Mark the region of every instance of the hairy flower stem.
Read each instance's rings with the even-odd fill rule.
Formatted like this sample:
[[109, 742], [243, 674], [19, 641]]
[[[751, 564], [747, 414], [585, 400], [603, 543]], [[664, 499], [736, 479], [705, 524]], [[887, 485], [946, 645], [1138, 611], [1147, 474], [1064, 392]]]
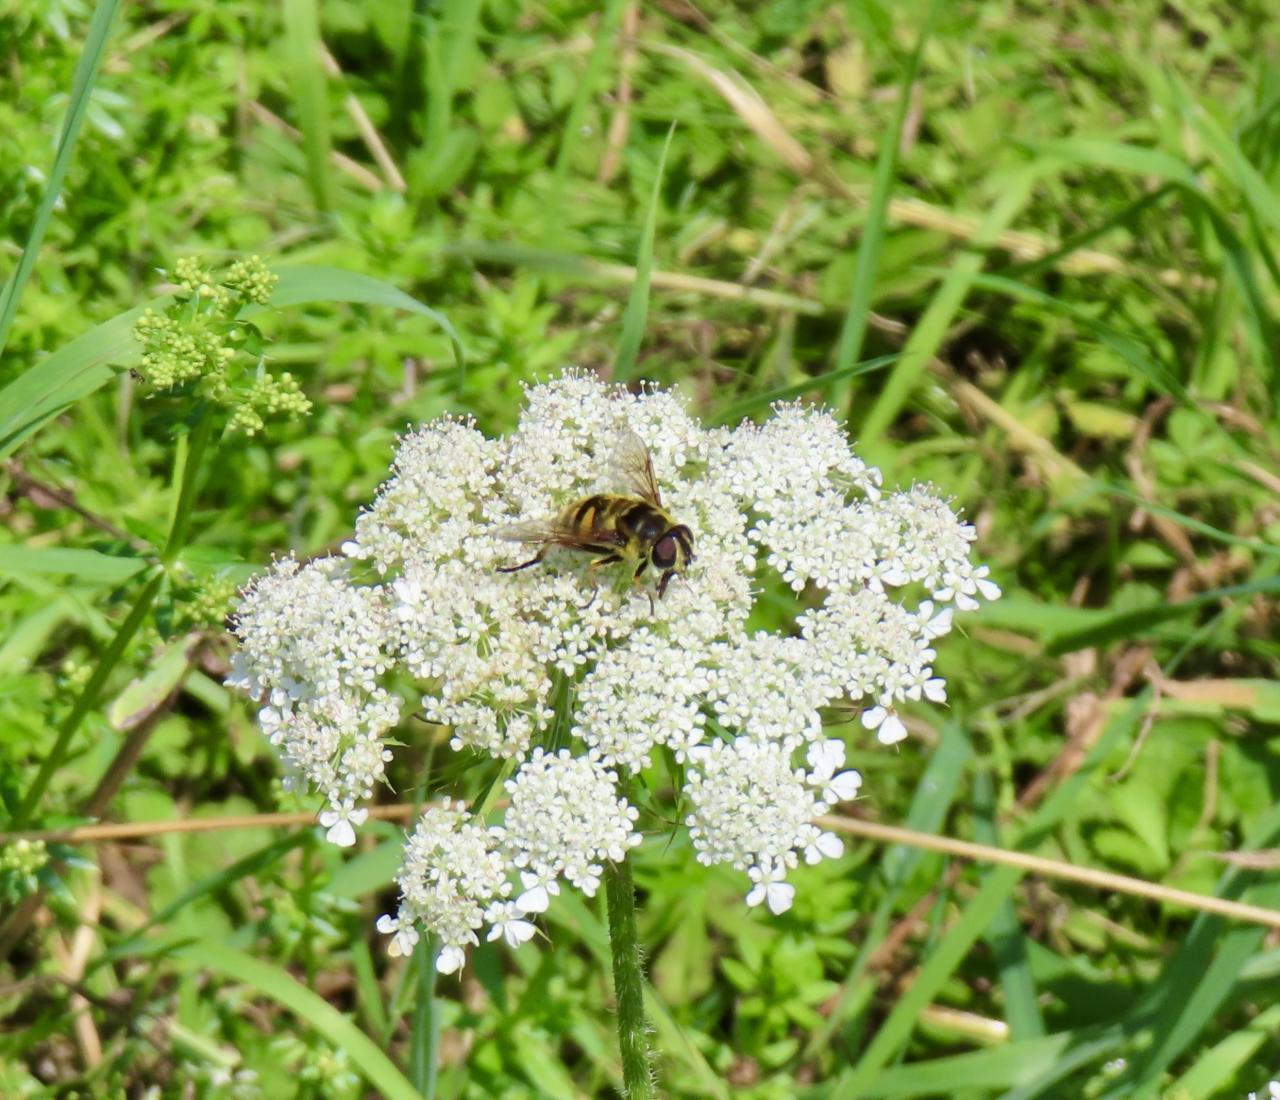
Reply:
[[652, 1052], [643, 1000], [644, 979], [636, 921], [635, 895], [630, 860], [624, 860], [607, 864], [604, 876], [618, 1022], [618, 1032], [624, 1079], [624, 1096], [629, 1100], [649, 1100], [657, 1096], [652, 1073]]

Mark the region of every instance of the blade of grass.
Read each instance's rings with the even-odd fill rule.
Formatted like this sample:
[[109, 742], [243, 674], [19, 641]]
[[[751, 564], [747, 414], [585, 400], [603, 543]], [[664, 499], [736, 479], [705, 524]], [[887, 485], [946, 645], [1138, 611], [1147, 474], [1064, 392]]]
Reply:
[[1153, 177], [1195, 191], [1201, 190], [1201, 183], [1193, 168], [1184, 161], [1161, 150], [1118, 141], [1086, 137], [1073, 137], [1064, 139], [1034, 143], [1029, 147], [1037, 156], [1051, 160], [1061, 161], [1063, 166], [1081, 165], [1112, 170], [1144, 178]]
[[1237, 1074], [1272, 1036], [1280, 1032], [1280, 1005], [1273, 1005], [1260, 1013], [1239, 1030], [1227, 1036], [1203, 1052], [1193, 1065], [1169, 1087], [1168, 1094], [1183, 1100], [1207, 1100], [1222, 1095], [1233, 1082]]
[[284, 0], [284, 18], [287, 56], [292, 94], [297, 110], [307, 168], [307, 181], [317, 207], [322, 213], [332, 209], [332, 190], [328, 169], [331, 146], [326, 74], [324, 69], [322, 45], [316, 0]]
[[888, 1018], [876, 1033], [849, 1075], [843, 1078], [831, 1094], [832, 1100], [853, 1100], [864, 1095], [889, 1062], [910, 1038], [922, 1010], [928, 1005], [961, 962], [977, 939], [988, 926], [1022, 875], [1019, 869], [1000, 866], [988, 875], [978, 893], [932, 951], [910, 986], [898, 1000]]
[[[732, 1095], [731, 1088], [709, 1064], [699, 1047], [691, 1040], [664, 1000], [651, 983], [645, 982], [645, 1011], [654, 1027], [655, 1045], [665, 1059], [679, 1061], [697, 1083], [699, 1094], [725, 1100]], [[603, 972], [607, 973], [611, 966], [607, 926], [588, 907], [579, 893], [565, 891], [547, 913], [547, 920], [570, 931], [590, 952]]]
[[423, 4], [421, 17], [426, 101], [425, 139], [422, 144], [421, 162], [426, 169], [410, 175], [410, 185], [415, 195], [428, 199], [439, 198], [458, 178], [458, 166], [467, 153], [454, 142], [468, 138], [471, 131], [453, 127], [453, 112], [462, 74], [461, 66], [473, 50], [483, 4], [482, 0], [446, 0], [442, 3]]
[[656, 224], [666, 160], [675, 131], [674, 123], [669, 130], [660, 156], [636, 260], [636, 275], [622, 320], [622, 330], [612, 372], [616, 380], [626, 382], [632, 377], [647, 320], [653, 251]]
[[1210, 113], [1194, 103], [1182, 82], [1170, 71], [1167, 76], [1182, 110], [1183, 121], [1200, 138], [1209, 157], [1216, 162], [1223, 175], [1237, 188], [1253, 211], [1275, 231], [1280, 232], [1280, 197], [1275, 194], [1271, 185], [1245, 156], [1242, 151]]
[[277, 838], [246, 856], [192, 884], [156, 913], [150, 916], [142, 926], [132, 930], [127, 937], [94, 959], [86, 972], [86, 978], [100, 967], [148, 950], [151, 941], [146, 933], [171, 922], [190, 905], [248, 877], [265, 873], [287, 854], [307, 840], [309, 830], [299, 829], [295, 833]]
[[912, 1098], [950, 1096], [969, 1090], [985, 1096], [992, 1089], [1016, 1087], [1033, 1080], [1082, 1050], [1091, 1061], [1119, 1049], [1125, 1038], [1123, 1030], [1113, 1027], [1099, 1033], [1088, 1031], [1069, 1031], [1039, 1038], [1013, 1042], [985, 1050], [966, 1053], [888, 1069], [871, 1084], [863, 1095], [866, 1100], [908, 1100]]
[[1182, 193], [1177, 185], [1167, 183], [1146, 193], [1112, 216], [1063, 240], [1054, 250], [1036, 259], [1014, 263], [1004, 270], [1006, 275], [1016, 275], [1025, 280], [1053, 269], [1073, 255], [1106, 236], [1117, 228], [1125, 227], [1136, 233], [1140, 232], [1141, 216], [1171, 197]]
[[[294, 305], [327, 302], [357, 303], [383, 306], [402, 310], [429, 318], [444, 331], [450, 342], [455, 361], [465, 383], [466, 353], [460, 337], [452, 325], [443, 314], [387, 282], [362, 273], [320, 265], [283, 266], [275, 271], [279, 279], [267, 308], [281, 308]], [[245, 309], [244, 316], [251, 316], [258, 311]]]
[[[909, 1040], [915, 1028], [921, 1010], [930, 1003], [986, 928], [1024, 873], [1020, 868], [1000, 866], [989, 874], [976, 895], [934, 949], [905, 994], [899, 1000], [851, 1071], [840, 1079], [831, 1094], [831, 1100], [854, 1100], [865, 1092]], [[1149, 687], [1132, 699], [1129, 706], [1111, 718], [1080, 769], [1051, 793], [1015, 843], [1016, 848], [1028, 848], [1041, 840], [1078, 801], [1082, 790], [1122, 736], [1134, 730], [1152, 695]], [[1181, 655], [1170, 662], [1170, 669], [1176, 667]]]
[[[1044, 1022], [1040, 1012], [1035, 984], [1028, 961], [1025, 939], [1011, 900], [1006, 898], [997, 911], [986, 937], [996, 961], [1005, 998], [1006, 1018], [1012, 1039], [1016, 1041], [1039, 1038], [1045, 1035]], [[984, 770], [974, 776], [973, 794], [975, 813], [973, 831], [976, 842], [999, 847], [1000, 840], [995, 811], [993, 785], [989, 773]]]
[[1108, 645], [1124, 639], [1133, 640], [1147, 636], [1153, 627], [1223, 600], [1280, 592], [1280, 579], [1267, 576], [1242, 584], [1204, 592], [1180, 601], [1166, 602], [1139, 610], [1105, 615], [1095, 622], [1078, 629], [1071, 629], [1047, 636], [1045, 650], [1046, 656], [1057, 656], [1091, 647]]
[[50, 546], [0, 545], [0, 571], [6, 574], [23, 573], [56, 574], [72, 577], [83, 583], [101, 585], [118, 585], [147, 566], [149, 562], [144, 558], [109, 555], [92, 549]]
[[594, 34], [594, 42], [561, 130], [561, 139], [552, 170], [553, 183], [549, 213], [544, 226], [547, 238], [553, 235], [558, 227], [557, 215], [563, 196], [563, 185], [572, 156], [582, 132], [582, 121], [587, 106], [595, 92], [597, 81], [606, 56], [615, 45], [615, 38], [623, 12], [629, 0], [608, 0]]
[[[1155, 1011], [1151, 1024], [1154, 1042], [1134, 1056], [1122, 1077], [1116, 1081], [1106, 1100], [1155, 1093], [1168, 1067], [1182, 1055], [1215, 1015], [1239, 981], [1243, 964], [1259, 950], [1266, 934], [1263, 929], [1228, 925], [1216, 915], [1200, 914], [1150, 993], [1149, 1001], [1133, 1011]], [[1270, 847], [1280, 835], [1280, 805], [1261, 817], [1244, 845], [1245, 851]], [[1224, 872], [1214, 892], [1217, 897], [1238, 898], [1257, 874], [1231, 866]], [[1251, 900], [1264, 905], [1280, 904], [1280, 881], [1257, 886]]]
[[1192, 400], [1182, 382], [1164, 365], [1147, 354], [1139, 338], [1089, 316], [1080, 309], [1060, 298], [1015, 280], [994, 274], [977, 273], [971, 279], [974, 288], [987, 290], [1025, 302], [1044, 312], [1055, 313], [1068, 319], [1094, 335], [1104, 344], [1151, 381], [1152, 385], [1162, 394], [1174, 397], [1183, 404], [1194, 407]]
[[851, 387], [847, 384], [835, 387], [837, 376], [847, 383], [854, 377], [848, 373], [861, 354], [886, 229], [890, 196], [893, 189], [903, 131], [911, 105], [921, 56], [932, 29], [938, 3], [934, 0], [927, 13], [900, 84], [898, 103], [888, 131], [881, 136], [881, 147], [874, 172], [872, 186], [856, 259], [851, 296], [841, 325], [832, 374], [827, 376], [826, 398], [837, 408], [848, 408]]
[[375, 973], [372, 955], [368, 943], [362, 938], [355, 938], [351, 946], [352, 970], [355, 978], [358, 1007], [365, 1026], [365, 1030], [374, 1035], [382, 1036], [387, 1031], [387, 1017], [381, 989]]
[[993, 245], [1027, 201], [1037, 175], [1044, 171], [1044, 166], [1034, 166], [1021, 171], [1010, 180], [982, 222], [973, 240], [973, 250], [959, 256], [907, 341], [884, 387], [860, 426], [859, 434], [863, 447], [877, 465], [885, 464], [879, 459], [886, 454], [883, 437], [902, 408], [938, 350], [954, 317], [984, 261], [983, 250]]
[[416, 994], [410, 1034], [410, 1078], [415, 1088], [428, 1100], [433, 1100], [436, 1092], [437, 1072], [437, 1054], [440, 1032], [440, 1019], [435, 996], [436, 971], [434, 963], [438, 945], [434, 936], [428, 935], [421, 939], [414, 954], [413, 965], [416, 975]]
[[714, 417], [713, 423], [720, 425], [732, 425], [756, 412], [763, 411], [778, 402], [785, 401], [820, 388], [838, 379], [856, 377], [882, 369], [896, 362], [900, 357], [896, 354], [883, 356], [835, 370], [757, 395], [736, 404]]
[[303, 1025], [313, 1028], [334, 1047], [346, 1052], [355, 1068], [378, 1093], [389, 1100], [422, 1100], [421, 1095], [374, 1042], [325, 1000], [304, 986], [282, 969], [260, 961], [242, 952], [215, 943], [203, 942], [181, 950], [174, 959], [179, 966], [190, 971], [212, 971], [249, 987], [291, 1011]]
[[[7, 457], [32, 434], [74, 402], [98, 389], [116, 375], [113, 366], [129, 366], [141, 352], [132, 334], [133, 326], [145, 306], [123, 313], [93, 328], [28, 369], [0, 390], [0, 458]], [[155, 299], [149, 305], [158, 306], [164, 299]]]
[[[841, 982], [841, 989], [834, 1006], [821, 1026], [815, 1029], [801, 1060], [809, 1059], [826, 1047], [837, 1030], [846, 1026], [862, 1013], [874, 990], [874, 982], [865, 979], [867, 964], [883, 942], [893, 914], [903, 890], [926, 855], [922, 849], [895, 844], [886, 849], [880, 861], [880, 874], [885, 883], [885, 889], [850, 971]], [[905, 822], [906, 827], [919, 832], [934, 834], [938, 833], [955, 798], [972, 752], [969, 741], [957, 723], [949, 721], [918, 783]]]
[[1246, 308], [1245, 313], [1251, 323], [1256, 353], [1271, 371], [1271, 389], [1273, 394], [1280, 394], [1280, 354], [1276, 351], [1274, 338], [1275, 326], [1267, 301], [1257, 281], [1251, 253], [1230, 224], [1230, 220], [1210, 202], [1194, 195], [1188, 198], [1188, 205], [1196, 208], [1208, 221], [1223, 252], [1227, 268], [1244, 297]]
[[36, 260], [55, 205], [61, 193], [62, 187], [91, 97], [119, 0], [99, 0], [95, 5], [83, 49], [74, 74], [67, 111], [47, 184], [16, 270], [0, 294], [0, 355], [4, 350], [19, 301]]

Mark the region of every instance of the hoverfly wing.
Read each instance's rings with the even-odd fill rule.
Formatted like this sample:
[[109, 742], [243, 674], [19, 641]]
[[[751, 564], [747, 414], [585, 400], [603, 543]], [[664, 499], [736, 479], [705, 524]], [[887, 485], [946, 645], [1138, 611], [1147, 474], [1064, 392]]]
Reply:
[[583, 532], [557, 517], [545, 520], [525, 521], [499, 527], [489, 533], [502, 540], [540, 546], [559, 546], [571, 549], [594, 552], [607, 551], [619, 543], [620, 537], [614, 532], [597, 531]]
[[661, 496], [648, 447], [636, 433], [628, 430], [620, 436], [613, 458], [613, 468], [620, 485], [657, 508], [662, 508]]
[[551, 521], [525, 521], [504, 525], [494, 528], [489, 532], [492, 536], [506, 541], [533, 544], [557, 541], [562, 533], [562, 526], [553, 520]]

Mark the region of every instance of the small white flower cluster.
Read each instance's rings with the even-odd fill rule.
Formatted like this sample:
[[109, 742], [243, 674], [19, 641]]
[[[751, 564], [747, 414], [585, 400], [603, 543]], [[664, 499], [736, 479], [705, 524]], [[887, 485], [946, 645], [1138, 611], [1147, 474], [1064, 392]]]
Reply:
[[[393, 472], [337, 561], [281, 562], [246, 595], [236, 628], [243, 645], [231, 681], [262, 702], [262, 724], [292, 769], [327, 796], [331, 840], [349, 842], [386, 757], [384, 737], [399, 717], [386, 674], [413, 678], [425, 718], [450, 729], [453, 746], [513, 762], [501, 826], [473, 820], [458, 806], [428, 811], [405, 850], [399, 913], [380, 922], [400, 951], [409, 951], [422, 927], [441, 941], [440, 969], [455, 969], [481, 930], [513, 944], [524, 942], [562, 879], [593, 894], [608, 861], [620, 860], [639, 839], [626, 785], [661, 750], [685, 768], [684, 789], [674, 792], [701, 863], [731, 865], [749, 877], [748, 903], [783, 912], [792, 901], [791, 868], [840, 854], [842, 843], [813, 820], [858, 793], [862, 777], [844, 766], [845, 745], [825, 735], [823, 709], [837, 702], [862, 707], [862, 724], [887, 745], [907, 736], [898, 708], [907, 700], [945, 701], [945, 684], [933, 673], [934, 645], [952, 626], [952, 614], [1000, 592], [969, 556], [975, 532], [926, 486], [885, 494], [879, 474], [853, 455], [842, 427], [828, 413], [801, 405], [779, 406], [765, 424], [708, 430], [668, 391], [630, 392], [575, 371], [527, 391], [527, 406], [513, 434], [490, 440], [469, 423], [441, 418], [402, 439]], [[656, 601], [649, 577], [633, 583], [626, 564], [593, 569], [586, 554], [555, 548], [534, 568], [499, 574], [534, 552], [496, 536], [506, 524], [553, 519], [571, 502], [595, 493], [622, 492], [612, 460], [625, 433], [635, 433], [649, 448], [667, 513], [692, 530], [695, 561]], [[772, 572], [803, 597], [804, 610], [773, 633], [748, 627], [756, 596]], [[351, 562], [381, 581], [357, 584]]]
[[258, 721], [285, 763], [287, 789], [316, 789], [325, 795], [329, 806], [320, 816], [330, 841], [345, 847], [355, 843], [355, 828], [367, 819], [367, 811], [356, 806], [370, 799], [392, 755], [380, 738], [400, 720], [400, 701], [378, 683], [390, 663], [385, 651], [390, 622], [381, 588], [351, 585], [346, 562], [328, 558], [305, 565], [285, 558], [246, 591], [237, 616], [236, 631], [242, 645], [233, 656], [229, 683], [262, 703]]
[[1248, 1095], [1248, 1100], [1280, 1100], [1280, 1081], [1272, 1081], [1268, 1083], [1266, 1094], [1251, 1092]]

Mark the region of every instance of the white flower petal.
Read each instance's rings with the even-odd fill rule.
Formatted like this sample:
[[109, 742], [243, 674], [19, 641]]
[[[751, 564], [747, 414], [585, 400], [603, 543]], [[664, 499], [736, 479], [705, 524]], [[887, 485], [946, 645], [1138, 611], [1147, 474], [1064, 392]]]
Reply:
[[894, 712], [889, 711], [878, 728], [877, 739], [880, 743], [887, 745], [895, 744], [905, 739], [909, 735], [906, 726]]
[[465, 962], [465, 952], [461, 947], [454, 945], [448, 945], [443, 948], [437, 958], [435, 968], [439, 974], [451, 974], [459, 970]]
[[795, 889], [791, 884], [783, 882], [777, 882], [768, 884], [767, 891], [767, 904], [772, 913], [779, 915], [791, 908], [794, 899]]
[[826, 791], [831, 793], [832, 797], [826, 800], [833, 802], [842, 802], [855, 800], [862, 784], [862, 775], [857, 771], [852, 769], [837, 774], [830, 778], [826, 785]]
[[527, 913], [533, 914], [545, 912], [550, 905], [550, 896], [546, 887], [540, 885], [522, 893], [516, 900], [516, 905], [522, 910]]

